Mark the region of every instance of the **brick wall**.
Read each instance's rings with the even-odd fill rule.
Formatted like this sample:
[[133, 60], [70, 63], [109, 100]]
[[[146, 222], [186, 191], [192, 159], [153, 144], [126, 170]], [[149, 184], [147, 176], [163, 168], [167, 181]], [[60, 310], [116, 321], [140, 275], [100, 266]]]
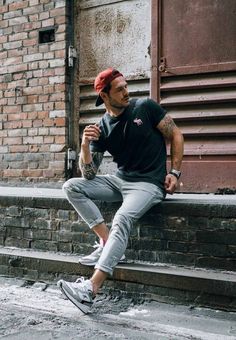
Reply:
[[[167, 263], [228, 270], [236, 270], [235, 252], [236, 248], [236, 204], [192, 203], [182, 203], [177, 200], [173, 202], [166, 201], [153, 208], [140, 219], [133, 228], [126, 253], [128, 260], [134, 260]], [[0, 245], [49, 251], [55, 251], [79, 254], [86, 254], [90, 252], [95, 239], [94, 235], [77, 215], [65, 199], [33, 198], [2, 197], [0, 201]], [[98, 204], [106, 221], [109, 225], [119, 204]]]
[[[67, 100], [66, 95], [67, 91], [66, 66], [66, 29], [67, 23], [66, 0], [32, 0], [22, 1], [0, 0], [0, 176], [2, 180], [7, 181], [21, 180], [26, 181], [36, 180], [40, 181], [57, 180], [65, 177], [65, 155], [67, 140]], [[39, 32], [48, 28], [55, 28], [55, 42], [39, 43]]]

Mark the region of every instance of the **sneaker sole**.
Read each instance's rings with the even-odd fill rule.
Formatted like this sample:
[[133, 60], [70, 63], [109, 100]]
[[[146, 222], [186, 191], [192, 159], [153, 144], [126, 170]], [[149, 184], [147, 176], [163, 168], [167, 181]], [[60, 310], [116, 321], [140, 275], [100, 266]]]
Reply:
[[62, 282], [60, 282], [59, 285], [59, 287], [62, 292], [73, 304], [85, 314], [91, 313], [91, 306], [89, 306], [84, 303], [77, 301], [74, 297], [69, 294], [68, 294], [66, 290], [64, 290]]

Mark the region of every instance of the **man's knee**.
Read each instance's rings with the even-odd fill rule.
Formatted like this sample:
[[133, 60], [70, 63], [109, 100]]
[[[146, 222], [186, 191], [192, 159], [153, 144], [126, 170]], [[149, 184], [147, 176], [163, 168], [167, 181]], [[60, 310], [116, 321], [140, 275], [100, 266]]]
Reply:
[[63, 192], [67, 195], [69, 193], [74, 191], [78, 192], [80, 189], [80, 182], [84, 179], [82, 178], [72, 178], [68, 180], [63, 184], [62, 188]]
[[133, 223], [133, 219], [127, 214], [122, 213], [122, 214], [118, 212], [114, 217], [112, 224], [111, 231], [120, 233], [122, 236], [126, 236], [127, 237], [130, 233]]

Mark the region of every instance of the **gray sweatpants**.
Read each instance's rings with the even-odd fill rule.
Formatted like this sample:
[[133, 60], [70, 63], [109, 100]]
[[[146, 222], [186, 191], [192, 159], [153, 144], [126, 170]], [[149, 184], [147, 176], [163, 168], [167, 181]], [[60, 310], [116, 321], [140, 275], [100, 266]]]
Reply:
[[63, 189], [69, 201], [81, 217], [88, 225], [91, 228], [104, 221], [100, 211], [92, 200], [98, 200], [108, 202], [123, 202], [114, 217], [108, 240], [105, 245], [100, 258], [95, 268], [112, 275], [113, 270], [126, 250], [129, 235], [134, 221], [138, 219], [154, 205], [158, 203], [164, 199], [164, 194], [160, 188], [153, 184], [145, 182], [129, 182], [121, 179], [114, 175], [100, 175], [91, 180], [80, 178], [73, 178], [69, 180], [63, 185]]

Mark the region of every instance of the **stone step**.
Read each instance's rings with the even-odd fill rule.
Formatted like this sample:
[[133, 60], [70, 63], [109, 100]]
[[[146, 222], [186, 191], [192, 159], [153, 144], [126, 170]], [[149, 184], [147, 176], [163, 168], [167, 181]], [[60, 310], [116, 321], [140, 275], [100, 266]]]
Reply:
[[[193, 267], [173, 266], [165, 264], [157, 264], [130, 262], [118, 264], [114, 272], [113, 279], [107, 281], [106, 286], [108, 288], [121, 290], [128, 293], [154, 299], [158, 301], [162, 301], [180, 303], [188, 303], [236, 311], [236, 276], [234, 272], [195, 268]], [[79, 256], [73, 255], [14, 248], [0, 247], [0, 274], [4, 275], [13, 276], [24, 277], [30, 280], [58, 280], [59, 278], [74, 279], [79, 276], [84, 276], [88, 277], [93, 273], [93, 268], [84, 266], [78, 264]]]

